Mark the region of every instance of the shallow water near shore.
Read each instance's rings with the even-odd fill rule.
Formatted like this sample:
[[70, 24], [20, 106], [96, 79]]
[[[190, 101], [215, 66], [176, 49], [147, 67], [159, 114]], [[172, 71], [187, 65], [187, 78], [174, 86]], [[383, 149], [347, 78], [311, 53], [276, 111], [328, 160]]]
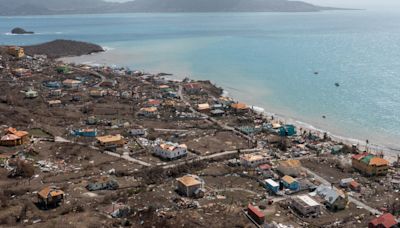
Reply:
[[[23, 45], [43, 42], [55, 39], [73, 39], [97, 43], [109, 48], [106, 53], [70, 58], [66, 61], [94, 63], [123, 66], [146, 71], [172, 73], [181, 78], [188, 76], [195, 79], [208, 79], [225, 88], [231, 96], [244, 102], [264, 108], [267, 112], [279, 114], [285, 118], [299, 121], [344, 137], [357, 139], [396, 148], [400, 135], [400, 29], [400, 16], [394, 13], [361, 11], [335, 11], [316, 13], [242, 13], [146, 14], [45, 16], [29, 17], [9, 17], [0, 19], [0, 44], [14, 44]], [[34, 35], [12, 36], [6, 35], [13, 27], [21, 27], [38, 33]]]

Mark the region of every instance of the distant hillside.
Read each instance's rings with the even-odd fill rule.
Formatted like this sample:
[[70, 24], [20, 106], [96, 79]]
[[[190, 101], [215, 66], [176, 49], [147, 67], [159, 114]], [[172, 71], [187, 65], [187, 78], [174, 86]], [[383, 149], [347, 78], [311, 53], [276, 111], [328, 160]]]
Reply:
[[106, 2], [102, 0], [0, 0], [0, 16], [27, 15], [69, 14], [115, 13], [144, 12], [312, 12], [324, 10], [330, 10], [334, 8], [316, 6], [311, 4], [299, 1], [277, 0], [138, 0], [122, 3], [116, 3]]

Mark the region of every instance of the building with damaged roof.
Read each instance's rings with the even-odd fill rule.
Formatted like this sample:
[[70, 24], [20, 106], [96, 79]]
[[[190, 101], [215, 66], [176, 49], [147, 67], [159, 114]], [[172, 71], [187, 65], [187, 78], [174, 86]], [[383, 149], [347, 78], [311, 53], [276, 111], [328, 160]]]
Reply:
[[323, 201], [326, 206], [330, 209], [335, 211], [345, 209], [345, 206], [346, 208], [348, 202], [348, 198], [346, 194], [339, 190], [335, 189], [330, 186], [323, 185], [319, 185], [321, 186], [318, 186], [315, 192]]
[[352, 158], [352, 167], [362, 173], [368, 176], [373, 176], [386, 175], [388, 171], [389, 167], [389, 162], [386, 160], [380, 157], [367, 153], [363, 153], [361, 154], [353, 155]]

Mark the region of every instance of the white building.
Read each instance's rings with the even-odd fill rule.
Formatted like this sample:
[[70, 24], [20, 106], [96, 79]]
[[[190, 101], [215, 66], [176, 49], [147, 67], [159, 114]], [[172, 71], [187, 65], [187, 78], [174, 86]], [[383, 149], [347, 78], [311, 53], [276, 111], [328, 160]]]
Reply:
[[173, 159], [177, 159], [183, 157], [187, 155], [187, 146], [184, 144], [179, 144], [170, 142], [166, 142], [155, 146], [154, 149], [154, 155], [155, 155], [164, 159], [173, 160]]
[[306, 216], [311, 215], [320, 214], [321, 210], [321, 205], [313, 199], [310, 197], [306, 195], [302, 195], [300, 196], [296, 196], [293, 198], [292, 199], [292, 207], [298, 211], [301, 215]]
[[264, 156], [259, 154], [245, 154], [240, 157], [241, 163], [243, 166], [248, 167], [256, 167], [262, 164], [264, 164], [268, 162], [269, 161], [269, 157]]

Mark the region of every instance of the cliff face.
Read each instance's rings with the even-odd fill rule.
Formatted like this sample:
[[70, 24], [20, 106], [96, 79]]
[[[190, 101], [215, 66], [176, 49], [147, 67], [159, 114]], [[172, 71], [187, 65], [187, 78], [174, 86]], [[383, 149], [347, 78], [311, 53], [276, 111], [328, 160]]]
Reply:
[[0, 0], [0, 15], [6, 16], [15, 15], [35, 15], [58, 14], [74, 14], [79, 13], [83, 14], [96, 13], [117, 13], [140, 12], [311, 12], [315, 11], [328, 10], [333, 8], [320, 7], [300, 1], [278, 0], [138, 0], [122, 3], [113, 3], [100, 0], [45, 0]]

